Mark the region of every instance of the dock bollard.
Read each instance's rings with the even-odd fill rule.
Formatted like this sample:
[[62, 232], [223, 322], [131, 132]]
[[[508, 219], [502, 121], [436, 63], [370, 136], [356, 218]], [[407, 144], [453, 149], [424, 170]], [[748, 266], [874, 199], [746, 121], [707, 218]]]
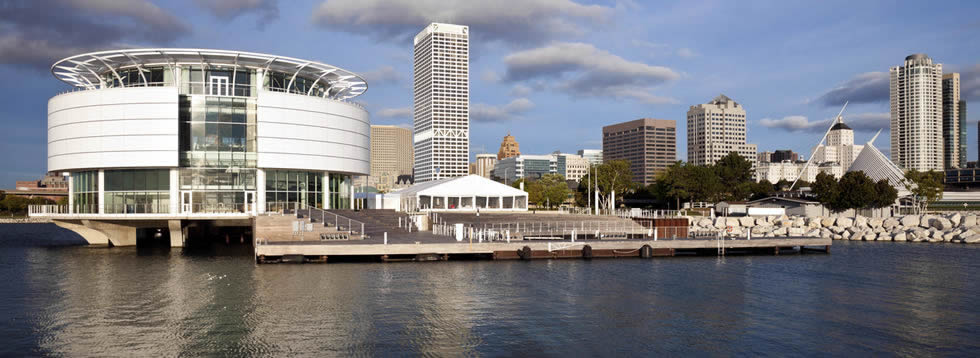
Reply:
[[518, 250], [518, 254], [521, 259], [524, 260], [530, 260], [532, 255], [532, 251], [529, 246], [524, 246], [522, 249]]
[[651, 258], [653, 255], [653, 251], [652, 247], [648, 245], [645, 245], [641, 247], [640, 252], [640, 257], [645, 258]]
[[582, 254], [583, 258], [590, 259], [593, 257], [593, 251], [591, 246], [589, 245], [584, 245], [582, 249]]

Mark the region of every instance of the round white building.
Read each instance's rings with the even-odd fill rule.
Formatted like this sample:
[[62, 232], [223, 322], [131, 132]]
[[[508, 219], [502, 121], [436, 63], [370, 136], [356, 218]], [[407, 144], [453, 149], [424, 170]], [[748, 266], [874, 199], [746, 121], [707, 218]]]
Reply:
[[325, 208], [351, 208], [351, 177], [370, 173], [370, 125], [368, 111], [349, 100], [365, 92], [368, 84], [355, 73], [323, 63], [267, 54], [207, 49], [129, 49], [82, 54], [64, 59], [51, 66], [52, 75], [74, 88], [48, 100], [48, 170], [70, 175], [69, 214], [85, 214], [102, 217], [142, 215], [186, 217], [197, 215], [252, 216], [275, 206], [299, 204]]

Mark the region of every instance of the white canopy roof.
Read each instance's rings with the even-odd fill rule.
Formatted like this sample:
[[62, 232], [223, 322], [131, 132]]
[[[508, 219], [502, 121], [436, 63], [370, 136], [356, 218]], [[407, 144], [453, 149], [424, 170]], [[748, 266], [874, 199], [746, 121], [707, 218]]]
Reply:
[[411, 196], [421, 196], [419, 195], [442, 197], [459, 197], [480, 196], [495, 197], [528, 196], [527, 192], [512, 187], [483, 177], [478, 175], [468, 175], [468, 176], [449, 178], [417, 184], [394, 192], [404, 198]]
[[876, 182], [884, 179], [888, 181], [898, 192], [899, 197], [904, 197], [912, 194], [904, 182], [904, 171], [896, 165], [874, 146], [873, 142], [878, 137], [877, 133], [864, 147], [849, 168], [847, 172], [858, 171], [862, 171], [871, 179]]

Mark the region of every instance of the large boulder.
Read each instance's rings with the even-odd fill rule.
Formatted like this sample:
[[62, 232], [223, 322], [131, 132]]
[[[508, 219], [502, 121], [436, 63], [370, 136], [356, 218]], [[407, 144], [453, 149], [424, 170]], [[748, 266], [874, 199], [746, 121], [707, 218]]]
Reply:
[[786, 236], [788, 232], [788, 228], [784, 227], [780, 227], [771, 232], [772, 236]]
[[745, 227], [751, 227], [755, 225], [755, 218], [746, 216], [746, 217], [739, 218], [739, 220], [740, 226]]
[[960, 213], [956, 213], [954, 214], [948, 218], [951, 223], [954, 227], [960, 225], [962, 220], [962, 215], [958, 214]]
[[797, 237], [803, 236], [805, 233], [805, 229], [801, 227], [791, 227], [787, 229], [787, 234], [788, 236]]
[[871, 218], [869, 219], [868, 220], [868, 226], [869, 226], [874, 229], [878, 229], [883, 227], [883, 219], [879, 218]]
[[945, 241], [949, 242], [951, 241], [958, 236], [956, 233], [950, 232], [948, 232], [942, 235], [942, 240]]
[[893, 239], [895, 241], [906, 241], [907, 235], [906, 237], [906, 233], [902, 232], [901, 232], [894, 234]]
[[980, 235], [976, 234], [971, 236], [966, 237], [961, 240], [963, 243], [974, 244], [980, 243]]
[[962, 218], [961, 226], [967, 227], [971, 227], [977, 225], [977, 216], [975, 215], [967, 215]]
[[834, 226], [834, 224], [836, 220], [836, 218], [832, 217], [824, 217], [820, 220], [822, 228], [823, 227], [829, 227]]
[[884, 220], [883, 219], [882, 226], [884, 228], [890, 230], [900, 225], [900, 221], [894, 218], [888, 218]]
[[863, 228], [867, 227], [868, 223], [868, 221], [866, 217], [859, 215], [857, 215], [854, 219], [854, 225], [858, 227], [859, 228]]
[[920, 221], [920, 217], [915, 215], [907, 215], [903, 217], [902, 216], [901, 221], [900, 220], [902, 226], [908, 229], [910, 229], [918, 225]]
[[822, 237], [820, 229], [811, 229], [811, 230], [803, 234], [803, 236], [807, 237], [811, 237], [815, 238], [818, 237]]
[[870, 230], [864, 232], [864, 241], [875, 241], [878, 235], [874, 232]]
[[726, 218], [726, 226], [737, 227], [741, 224], [739, 224], [739, 220], [738, 218], [728, 217], [730, 218]]
[[853, 226], [854, 222], [853, 219], [846, 217], [839, 217], [837, 220], [836, 225], [845, 229]]
[[933, 220], [934, 222], [935, 216], [931, 215], [923, 215], [920, 219], [919, 226], [925, 228], [929, 228], [932, 226], [930, 226]]
[[804, 227], [805, 225], [805, 221], [803, 217], [797, 217], [792, 220], [791, 225], [794, 227]]
[[845, 231], [845, 229], [839, 226], [832, 226], [828, 229], [830, 230], [836, 234], [840, 234]]
[[952, 222], [948, 219], [943, 217], [938, 217], [933, 219], [930, 223], [930, 227], [934, 228], [941, 231], [944, 230], [948, 230], [953, 228]]
[[703, 218], [697, 221], [697, 226], [700, 227], [704, 228], [711, 227], [713, 223], [710, 218]]
[[716, 217], [714, 223], [714, 228], [719, 229], [724, 229], [726, 226], [726, 218], [722, 217]]
[[758, 235], [767, 236], [772, 231], [772, 227], [767, 225], [758, 225], [751, 228], [751, 231], [753, 235]]

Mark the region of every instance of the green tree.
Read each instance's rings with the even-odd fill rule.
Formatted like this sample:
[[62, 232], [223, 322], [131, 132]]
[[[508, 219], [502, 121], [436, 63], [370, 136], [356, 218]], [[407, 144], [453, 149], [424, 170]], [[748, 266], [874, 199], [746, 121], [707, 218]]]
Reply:
[[871, 206], [875, 208], [883, 208], [888, 207], [894, 204], [898, 197], [898, 191], [885, 179], [881, 179], [875, 185], [875, 196]]
[[731, 152], [715, 163], [714, 169], [721, 182], [734, 184], [737, 183], [748, 182], [752, 180], [752, 163], [735, 152]]
[[67, 196], [63, 197], [60, 197], [56, 202], [57, 205], [69, 205], [69, 200]]
[[836, 205], [840, 192], [837, 179], [832, 175], [821, 172], [816, 177], [815, 181], [811, 187], [811, 191], [816, 197], [819, 202], [828, 208], [835, 211]]
[[756, 200], [764, 198], [769, 196], [775, 189], [773, 184], [765, 179], [757, 183], [752, 186], [750, 200]]
[[943, 186], [943, 173], [931, 170], [927, 172], [921, 172], [913, 169], [905, 173], [905, 181], [910, 190], [922, 207], [923, 210], [927, 209], [929, 205], [937, 201], [942, 198]]
[[559, 206], [565, 202], [570, 194], [570, 190], [564, 176], [557, 174], [548, 174], [543, 176], [540, 180], [535, 181], [541, 189], [541, 199], [543, 200], [544, 204], [551, 208]]
[[870, 207], [874, 203], [876, 191], [875, 183], [861, 171], [852, 171], [844, 174], [838, 183], [840, 194], [837, 199], [835, 206], [841, 211], [849, 209], [861, 209]]
[[516, 181], [511, 185], [515, 188], [521, 188], [521, 183], [525, 184], [523, 190], [528, 193], [528, 204], [531, 205], [540, 206], [544, 205], [545, 201], [543, 188], [540, 183], [536, 180], [526, 180], [523, 178]]
[[576, 196], [579, 205], [586, 206], [589, 200], [590, 194], [594, 199], [595, 188], [597, 185], [600, 196], [600, 207], [606, 208], [609, 194], [614, 191], [616, 195], [616, 203], [622, 202], [624, 195], [635, 189], [635, 185], [632, 181], [633, 174], [630, 168], [629, 162], [625, 160], [612, 160], [596, 166], [585, 176], [579, 180], [579, 195]]

